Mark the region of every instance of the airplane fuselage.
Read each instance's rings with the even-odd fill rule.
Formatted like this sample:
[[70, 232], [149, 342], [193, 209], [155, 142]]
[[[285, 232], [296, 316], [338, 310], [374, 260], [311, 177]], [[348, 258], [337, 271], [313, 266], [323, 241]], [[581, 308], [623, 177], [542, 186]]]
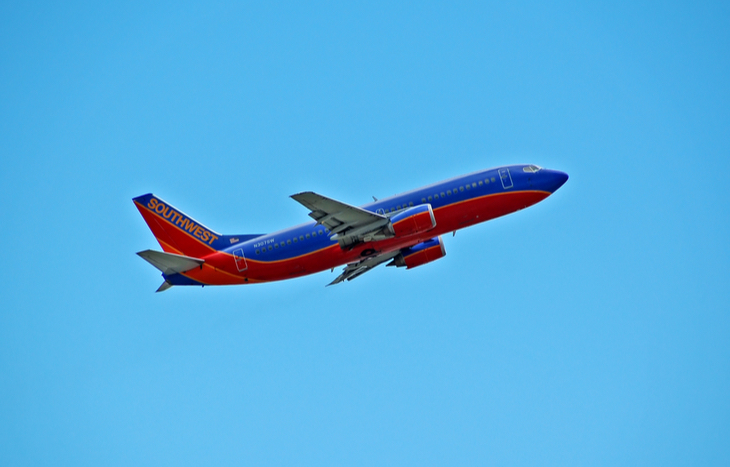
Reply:
[[[454, 178], [360, 206], [364, 210], [390, 218], [417, 206], [430, 204], [435, 222], [433, 228], [407, 235], [343, 245], [336, 235], [322, 223], [312, 222], [267, 234], [241, 240], [233, 236], [225, 236], [230, 245], [220, 245], [219, 235], [201, 226], [186, 229], [187, 239], [167, 242], [155, 233], [163, 248], [168, 253], [191, 256], [204, 260], [203, 265], [178, 274], [165, 275], [166, 281], [173, 285], [228, 285], [276, 281], [311, 274], [405, 249], [448, 233], [518, 211], [542, 201], [564, 184], [568, 176], [561, 172], [539, 168], [533, 165], [514, 165], [485, 170]], [[167, 205], [162, 209], [158, 206], [165, 203], [150, 194], [150, 199], [136, 198], [135, 203], [147, 222], [155, 222], [164, 230], [189, 226], [184, 214]]]

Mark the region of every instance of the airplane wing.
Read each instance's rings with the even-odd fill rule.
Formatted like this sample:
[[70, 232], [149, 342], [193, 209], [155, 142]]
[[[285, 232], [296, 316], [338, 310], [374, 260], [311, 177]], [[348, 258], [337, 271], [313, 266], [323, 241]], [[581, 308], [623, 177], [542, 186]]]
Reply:
[[[313, 192], [304, 192], [290, 196], [310, 210], [309, 216], [319, 223], [325, 226], [335, 235], [333, 238], [351, 237], [354, 241], [370, 240], [384, 238], [388, 238], [388, 234], [382, 230], [391, 222], [386, 216], [328, 198]], [[373, 238], [366, 238], [369, 234]]]
[[351, 263], [346, 266], [341, 274], [334, 280], [328, 286], [340, 283], [346, 280], [349, 281], [361, 275], [362, 274], [371, 270], [377, 266], [394, 258], [400, 254], [400, 249], [392, 252], [386, 253], [380, 255], [367, 258], [355, 263]]

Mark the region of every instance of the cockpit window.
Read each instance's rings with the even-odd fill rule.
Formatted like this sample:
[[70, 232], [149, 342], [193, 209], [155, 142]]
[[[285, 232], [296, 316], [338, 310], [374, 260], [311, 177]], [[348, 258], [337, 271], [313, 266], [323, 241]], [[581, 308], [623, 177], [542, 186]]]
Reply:
[[532, 173], [536, 173], [543, 169], [541, 167], [534, 165], [530, 165], [528, 166], [523, 167], [523, 171], [526, 172]]

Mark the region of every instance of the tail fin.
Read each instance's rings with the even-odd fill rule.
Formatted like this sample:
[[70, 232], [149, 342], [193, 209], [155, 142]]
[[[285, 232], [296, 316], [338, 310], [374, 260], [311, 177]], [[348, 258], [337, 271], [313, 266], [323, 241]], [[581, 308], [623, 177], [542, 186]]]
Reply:
[[222, 235], [201, 224], [151, 193], [133, 199], [136, 206], [164, 251], [171, 253], [199, 258], [237, 243], [245, 241], [260, 235]]

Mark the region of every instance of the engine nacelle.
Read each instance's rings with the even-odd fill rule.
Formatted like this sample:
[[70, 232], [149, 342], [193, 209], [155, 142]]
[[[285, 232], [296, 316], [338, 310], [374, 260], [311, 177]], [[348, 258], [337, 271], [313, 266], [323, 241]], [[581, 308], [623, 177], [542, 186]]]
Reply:
[[428, 231], [432, 229], [436, 226], [436, 221], [430, 204], [423, 204], [408, 209], [391, 217], [391, 222], [389, 228], [395, 237], [403, 237]]
[[393, 262], [389, 264], [399, 267], [413, 268], [439, 259], [446, 255], [444, 244], [440, 236], [434, 238], [402, 250], [400, 254], [394, 258]]

